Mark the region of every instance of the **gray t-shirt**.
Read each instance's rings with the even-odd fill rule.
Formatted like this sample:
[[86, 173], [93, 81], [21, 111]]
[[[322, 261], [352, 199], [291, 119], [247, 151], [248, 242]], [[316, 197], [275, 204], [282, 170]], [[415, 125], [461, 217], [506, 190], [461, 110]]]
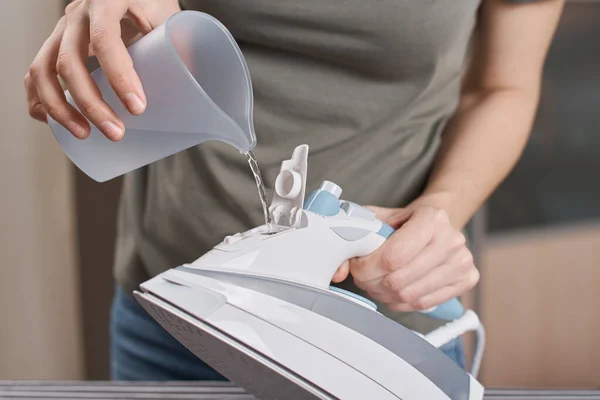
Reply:
[[[250, 69], [255, 99], [254, 117], [257, 139], [256, 153], [270, 197], [281, 162], [290, 156], [296, 146], [305, 143], [310, 146], [307, 191], [316, 188], [325, 178], [343, 187], [343, 198], [362, 204], [396, 207], [405, 205], [419, 195], [424, 187], [446, 123], [458, 104], [460, 82], [477, 17], [480, 0], [348, 0], [342, 1], [304, 0], [182, 0], [183, 7], [209, 13], [224, 23], [238, 41]], [[196, 259], [222, 240], [225, 235], [246, 230], [265, 222], [254, 181], [245, 158], [234, 148], [222, 143], [208, 142], [128, 174], [125, 178], [119, 217], [115, 272], [117, 280], [129, 293], [143, 281], [165, 270]], [[440, 325], [437, 321], [415, 313], [393, 313], [380, 304], [380, 311], [410, 328], [426, 332]], [[341, 286], [360, 293], [348, 279]]]

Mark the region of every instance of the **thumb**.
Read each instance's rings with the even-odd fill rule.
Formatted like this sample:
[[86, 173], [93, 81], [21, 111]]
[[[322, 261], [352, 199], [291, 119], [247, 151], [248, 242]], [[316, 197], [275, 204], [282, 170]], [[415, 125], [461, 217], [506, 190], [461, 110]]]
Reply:
[[165, 0], [157, 1], [135, 0], [130, 2], [127, 12], [124, 17], [126, 19], [131, 21], [131, 25], [133, 25], [144, 35], [148, 34], [151, 31], [165, 22], [169, 17], [177, 12], [181, 11], [178, 0]]
[[162, 0], [153, 2], [141, 1], [143, 9], [147, 14], [145, 16], [147, 20], [153, 29], [164, 23], [171, 15], [177, 12], [181, 11], [178, 0]]
[[132, 3], [120, 23], [121, 27], [121, 38], [127, 47], [140, 39], [154, 29], [165, 22], [171, 15], [181, 10], [177, 0], [163, 0], [159, 2], [143, 2], [140, 0]]
[[376, 214], [376, 218], [386, 223], [391, 226], [395, 229], [397, 229], [402, 225], [411, 217], [412, 211], [406, 208], [389, 208], [374, 206], [365, 206]]
[[349, 261], [346, 261], [337, 269], [334, 275], [333, 274], [332, 282], [337, 283], [344, 281], [348, 276], [350, 271], [350, 266]]

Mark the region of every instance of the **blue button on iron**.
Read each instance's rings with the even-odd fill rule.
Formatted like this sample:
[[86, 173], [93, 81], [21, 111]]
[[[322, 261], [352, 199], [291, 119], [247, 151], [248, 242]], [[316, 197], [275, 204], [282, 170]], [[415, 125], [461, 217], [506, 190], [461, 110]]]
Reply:
[[340, 198], [342, 190], [339, 186], [332, 182], [324, 181], [319, 189], [310, 194], [304, 204], [304, 209], [323, 216], [334, 216], [338, 214], [340, 206]]

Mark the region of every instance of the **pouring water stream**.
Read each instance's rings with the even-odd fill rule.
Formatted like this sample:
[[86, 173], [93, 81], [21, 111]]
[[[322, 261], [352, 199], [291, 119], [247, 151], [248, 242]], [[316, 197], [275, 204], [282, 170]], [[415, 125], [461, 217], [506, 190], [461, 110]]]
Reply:
[[248, 162], [251, 170], [254, 176], [256, 183], [260, 200], [262, 205], [265, 221], [268, 230], [268, 234], [272, 232], [272, 220], [268, 208], [268, 199], [266, 193], [264, 184], [258, 163], [252, 151], [249, 151], [244, 154], [248, 157]]

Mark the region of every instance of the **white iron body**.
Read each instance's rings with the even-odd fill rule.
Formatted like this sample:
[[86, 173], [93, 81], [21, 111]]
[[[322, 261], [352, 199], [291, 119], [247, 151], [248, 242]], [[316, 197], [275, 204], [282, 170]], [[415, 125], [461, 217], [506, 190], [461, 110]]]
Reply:
[[261, 399], [466, 399], [482, 400], [484, 388], [473, 376], [459, 367], [436, 347], [469, 330], [482, 330], [477, 316], [469, 310], [457, 320], [424, 337], [409, 330], [379, 313], [368, 300], [330, 287], [331, 278], [339, 265], [349, 258], [370, 254], [385, 241], [385, 225], [370, 211], [355, 204], [338, 200], [341, 190], [334, 184], [327, 182], [312, 197], [303, 208], [308, 146], [299, 146], [290, 160], [283, 161], [270, 210], [275, 226], [263, 226], [231, 236], [194, 262], [165, 272], [142, 284], [141, 291], [134, 293], [142, 305], [162, 326], [191, 351], [222, 374]]

